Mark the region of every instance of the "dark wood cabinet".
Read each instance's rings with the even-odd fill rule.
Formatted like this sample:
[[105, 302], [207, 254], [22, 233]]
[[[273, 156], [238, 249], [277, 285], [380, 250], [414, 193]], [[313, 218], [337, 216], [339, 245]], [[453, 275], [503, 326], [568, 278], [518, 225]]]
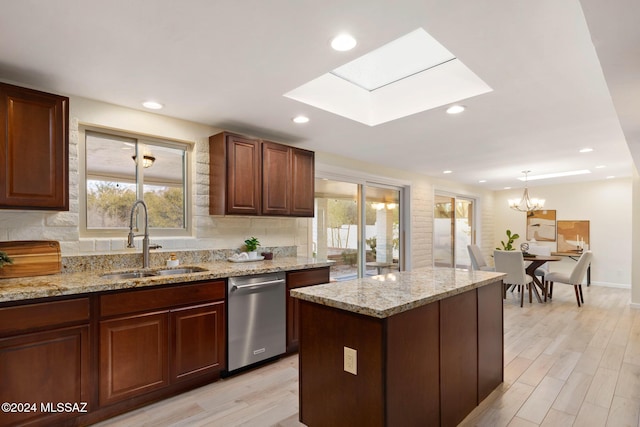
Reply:
[[225, 132], [209, 137], [210, 163], [210, 202], [209, 211], [211, 215], [223, 215], [230, 214], [311, 217], [314, 213], [314, 193], [315, 173], [313, 152], [273, 142], [249, 138]]
[[291, 210], [291, 188], [292, 184], [291, 167], [291, 148], [283, 145], [269, 142], [262, 142], [262, 149], [263, 168], [262, 191], [262, 213], [265, 215], [280, 215], [285, 216], [290, 214]]
[[291, 170], [292, 174], [291, 185], [291, 215], [301, 217], [314, 217], [315, 181], [315, 156], [314, 152], [295, 148], [291, 148], [292, 157]]
[[144, 314], [100, 322], [100, 405], [105, 405], [164, 387], [168, 385], [168, 312]]
[[260, 145], [259, 141], [246, 138], [225, 132], [210, 137], [210, 214], [220, 215], [229, 214], [256, 215], [260, 213], [261, 158]]
[[100, 322], [100, 405], [106, 405], [144, 395], [157, 390], [161, 390], [179, 382], [187, 382], [200, 377], [217, 378], [222, 370], [226, 368], [225, 353], [225, 282], [221, 280], [174, 286], [113, 293], [99, 297], [100, 314], [103, 318]]
[[62, 402], [79, 403], [79, 408], [87, 412], [93, 409], [91, 403], [89, 302], [87, 297], [74, 300], [32, 304], [0, 308], [0, 401], [21, 404], [31, 404], [29, 411], [3, 412], [0, 418], [0, 426], [29, 424], [40, 425], [60, 425], [67, 419], [79, 416], [79, 411], [73, 413], [57, 411], [57, 403]]
[[11, 85], [0, 83], [0, 168], [2, 175], [0, 190], [0, 208], [63, 210], [69, 210], [68, 181], [68, 125], [69, 98]]
[[222, 301], [194, 307], [174, 310], [170, 313], [171, 340], [173, 344], [171, 358], [172, 359], [170, 380], [173, 382], [186, 380], [209, 373], [218, 372], [226, 366], [225, 337], [225, 305]]
[[286, 332], [286, 349], [287, 353], [291, 353], [297, 351], [299, 347], [299, 337], [300, 333], [299, 318], [299, 299], [290, 297], [290, 290], [301, 287], [326, 283], [330, 280], [330, 267], [323, 267], [321, 268], [287, 272], [286, 277], [287, 294], [286, 309], [287, 312], [286, 317], [287, 325]]

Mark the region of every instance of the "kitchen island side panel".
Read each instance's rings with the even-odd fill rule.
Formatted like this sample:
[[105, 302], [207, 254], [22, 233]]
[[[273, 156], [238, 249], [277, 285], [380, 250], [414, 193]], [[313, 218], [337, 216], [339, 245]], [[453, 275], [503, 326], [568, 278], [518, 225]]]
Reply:
[[504, 347], [502, 281], [477, 289], [478, 305], [478, 403], [485, 399], [503, 380], [504, 353], [503, 348]]
[[478, 402], [477, 397], [477, 355], [478, 349], [477, 338], [477, 304], [476, 289], [444, 299], [440, 301], [440, 347], [441, 361], [440, 365], [441, 385], [441, 420], [440, 425], [444, 427], [455, 426], [469, 413], [475, 408]]
[[429, 425], [439, 425], [440, 413], [440, 399], [439, 395], [440, 379], [439, 370], [440, 366], [439, 345], [439, 304], [437, 301], [430, 304], [389, 317], [386, 321], [386, 351], [387, 355], [386, 366], [386, 426], [418, 426], [425, 425], [425, 420], [429, 420]]
[[[309, 426], [361, 426], [372, 427], [384, 425], [383, 354], [383, 320], [300, 300], [300, 350], [299, 359], [300, 381], [300, 421]], [[344, 346], [357, 350], [357, 375], [344, 371]]]

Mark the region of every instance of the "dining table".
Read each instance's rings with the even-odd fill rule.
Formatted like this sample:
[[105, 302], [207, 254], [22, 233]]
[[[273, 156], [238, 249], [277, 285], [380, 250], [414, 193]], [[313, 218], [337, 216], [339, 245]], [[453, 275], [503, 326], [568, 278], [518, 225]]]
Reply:
[[545, 286], [538, 278], [535, 274], [536, 269], [548, 262], [562, 261], [562, 256], [545, 255], [523, 254], [523, 260], [529, 262], [529, 264], [525, 269], [527, 274], [531, 276], [535, 285], [533, 288], [536, 299], [541, 303], [542, 299], [538, 291], [538, 287], [540, 290], [544, 295], [545, 290]]

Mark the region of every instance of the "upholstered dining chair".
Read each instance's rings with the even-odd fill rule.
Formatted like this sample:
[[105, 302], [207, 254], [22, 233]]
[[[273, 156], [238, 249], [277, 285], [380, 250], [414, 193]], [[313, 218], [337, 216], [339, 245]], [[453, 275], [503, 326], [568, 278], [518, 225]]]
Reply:
[[473, 269], [476, 270], [490, 271], [494, 271], [494, 268], [490, 267], [487, 263], [483, 254], [481, 250], [476, 244], [471, 244], [467, 246]]
[[544, 299], [547, 300], [547, 295], [552, 299], [553, 287], [554, 282], [568, 284], [574, 286], [574, 289], [578, 306], [579, 308], [584, 302], [582, 288], [582, 281], [590, 264], [593, 255], [591, 251], [585, 251], [578, 260], [574, 267], [573, 271], [568, 275], [558, 272], [554, 272], [548, 273], [545, 277], [545, 294]]
[[[530, 245], [527, 252], [533, 255], [537, 255], [550, 256], [551, 254], [551, 247], [547, 246], [537, 245]], [[549, 263], [546, 263], [541, 266], [535, 270], [535, 275], [541, 277], [540, 283], [544, 283], [545, 279], [544, 278], [547, 273], [549, 273]]]
[[505, 273], [508, 275], [503, 279], [503, 298], [506, 298], [506, 291], [509, 286], [516, 285], [521, 287], [521, 307], [523, 307], [525, 289], [529, 289], [529, 302], [532, 303], [532, 284], [533, 278], [529, 275], [525, 273], [525, 268], [523, 254], [521, 251], [507, 251], [495, 250], [494, 255], [495, 271]]

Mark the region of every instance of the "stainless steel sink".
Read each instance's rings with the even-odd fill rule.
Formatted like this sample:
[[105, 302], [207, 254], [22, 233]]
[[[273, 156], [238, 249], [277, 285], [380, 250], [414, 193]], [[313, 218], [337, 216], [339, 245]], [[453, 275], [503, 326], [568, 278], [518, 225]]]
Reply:
[[101, 275], [100, 277], [107, 279], [120, 280], [136, 278], [152, 277], [158, 275], [154, 272], [144, 271], [136, 271], [134, 272], [110, 273]]
[[177, 268], [158, 270], [154, 270], [155, 274], [160, 275], [166, 275], [187, 274], [200, 272], [207, 271], [206, 269], [198, 267], [184, 267], [182, 268]]

